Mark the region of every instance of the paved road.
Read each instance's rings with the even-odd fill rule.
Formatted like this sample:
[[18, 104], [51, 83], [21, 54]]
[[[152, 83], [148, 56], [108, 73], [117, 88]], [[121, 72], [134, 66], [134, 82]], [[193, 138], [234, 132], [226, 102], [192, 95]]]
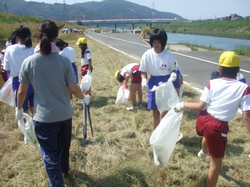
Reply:
[[[180, 65], [184, 77], [184, 81], [196, 87], [202, 88], [206, 85], [210, 78], [211, 73], [214, 71], [218, 71], [218, 61], [220, 54], [221, 56], [222, 51], [180, 51], [176, 52], [173, 52], [176, 58]], [[110, 33], [104, 34], [96, 33], [89, 31], [88, 36], [105, 44], [123, 52], [133, 57], [135, 59], [131, 59], [131, 63], [136, 61], [139, 63], [141, 57], [146, 50], [151, 47], [144, 41], [140, 39], [138, 35], [127, 33]], [[245, 56], [240, 56], [241, 60], [241, 69], [242, 73], [246, 78], [248, 85], [250, 81], [250, 58]]]

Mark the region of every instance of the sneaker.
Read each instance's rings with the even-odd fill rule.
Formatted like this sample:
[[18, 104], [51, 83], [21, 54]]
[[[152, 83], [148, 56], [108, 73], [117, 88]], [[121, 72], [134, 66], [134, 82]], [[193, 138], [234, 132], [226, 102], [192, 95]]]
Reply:
[[203, 150], [202, 150], [197, 154], [199, 158], [206, 158], [204, 157], [209, 156], [209, 152], [207, 153], [203, 153]]
[[132, 107], [128, 107], [127, 110], [130, 111], [137, 110], [138, 107], [136, 106], [130, 106]]

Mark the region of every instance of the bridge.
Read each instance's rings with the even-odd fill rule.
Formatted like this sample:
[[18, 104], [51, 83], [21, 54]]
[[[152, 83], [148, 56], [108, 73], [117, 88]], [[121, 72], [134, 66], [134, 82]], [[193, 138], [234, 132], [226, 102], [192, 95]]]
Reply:
[[114, 25], [116, 29], [117, 25], [127, 25], [132, 24], [132, 28], [134, 29], [135, 24], [139, 25], [144, 24], [151, 27], [153, 23], [168, 23], [176, 21], [176, 18], [164, 17], [158, 17], [150, 19], [142, 19], [130, 16], [116, 16], [114, 17], [109, 18], [102, 20], [90, 20], [83, 18], [77, 18], [72, 20], [66, 21], [69, 23], [76, 23], [88, 26], [96, 26], [97, 28], [101, 25], [106, 25], [104, 26], [110, 25]]

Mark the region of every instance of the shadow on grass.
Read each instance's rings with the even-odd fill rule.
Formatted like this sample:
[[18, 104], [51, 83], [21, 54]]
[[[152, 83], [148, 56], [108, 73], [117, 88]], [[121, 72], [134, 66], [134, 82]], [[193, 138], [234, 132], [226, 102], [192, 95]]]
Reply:
[[227, 175], [227, 171], [231, 170], [229, 169], [231, 168], [225, 165], [222, 165], [221, 172], [220, 170], [220, 175], [224, 177], [227, 181], [233, 181], [237, 186], [244, 187], [248, 187], [250, 186], [250, 182], [245, 182], [237, 180]]
[[108, 103], [109, 100], [114, 100], [115, 102], [116, 98], [117, 97], [112, 96], [110, 97], [95, 97], [90, 103], [90, 107], [99, 108], [103, 107], [104, 106], [108, 105], [109, 101]]
[[74, 187], [82, 186], [93, 187], [115, 187], [119, 186], [126, 187], [136, 186], [141, 187], [148, 187], [148, 184], [146, 183], [144, 175], [139, 171], [131, 168], [127, 167], [120, 170], [118, 170], [116, 174], [111, 176], [103, 177], [102, 179], [98, 180], [92, 178], [88, 175], [82, 172], [72, 170], [69, 174], [65, 179], [65, 183], [67, 186]]

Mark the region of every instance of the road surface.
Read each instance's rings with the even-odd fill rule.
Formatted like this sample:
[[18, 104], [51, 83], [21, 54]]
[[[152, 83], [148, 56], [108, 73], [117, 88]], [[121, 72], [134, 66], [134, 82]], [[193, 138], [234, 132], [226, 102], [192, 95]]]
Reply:
[[[210, 79], [210, 76], [213, 71], [218, 71], [218, 60], [222, 52], [223, 51], [188, 51], [184, 49], [180, 48], [180, 51], [175, 49], [175, 51], [171, 51], [174, 53], [175, 57], [179, 64], [182, 71], [185, 82], [195, 87], [203, 89]], [[144, 52], [150, 48], [150, 47], [146, 42], [139, 38], [139, 34], [123, 33], [108, 33], [102, 34], [89, 31], [87, 35], [92, 38], [102, 43], [118, 50], [132, 57], [131, 62], [136, 62], [140, 63], [140, 59]], [[241, 62], [240, 66], [242, 73], [246, 78], [248, 85], [250, 81], [250, 58], [246, 56], [240, 56]]]

